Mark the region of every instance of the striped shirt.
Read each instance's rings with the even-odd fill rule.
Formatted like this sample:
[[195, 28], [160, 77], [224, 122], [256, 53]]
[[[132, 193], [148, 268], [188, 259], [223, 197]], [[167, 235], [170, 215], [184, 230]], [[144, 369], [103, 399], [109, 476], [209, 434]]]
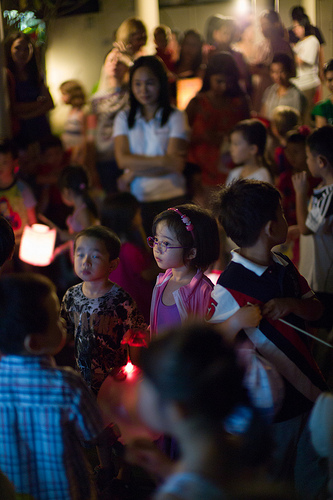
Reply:
[[35, 500], [95, 499], [94, 489], [91, 483], [90, 471], [83, 452], [82, 444], [97, 437], [103, 429], [100, 413], [93, 398], [81, 377], [69, 368], [57, 368], [52, 357], [44, 356], [25, 356], [7, 355], [0, 358], [0, 468], [13, 483], [18, 493], [30, 494]]
[[[305, 280], [286, 256], [278, 253], [272, 253], [274, 264], [270, 266], [261, 266], [245, 258], [236, 251], [232, 251], [232, 262], [221, 275], [212, 293], [207, 319], [214, 324], [225, 321], [241, 307], [249, 303], [262, 305], [274, 298], [291, 297], [302, 299], [313, 297], [313, 293]], [[284, 421], [308, 411], [321, 392], [326, 389], [326, 385], [311, 353], [308, 338], [301, 334], [293, 328], [277, 320], [263, 318], [257, 328], [246, 328], [245, 332], [259, 353], [273, 365], [284, 379], [285, 387], [285, 396], [282, 408], [276, 417], [275, 421]], [[293, 314], [289, 314], [285, 318], [289, 323], [305, 330], [305, 321]]]

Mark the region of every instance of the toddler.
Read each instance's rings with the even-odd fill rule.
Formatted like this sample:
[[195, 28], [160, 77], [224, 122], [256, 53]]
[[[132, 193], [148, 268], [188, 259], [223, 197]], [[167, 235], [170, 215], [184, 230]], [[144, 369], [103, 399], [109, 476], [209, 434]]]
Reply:
[[272, 178], [267, 166], [265, 158], [266, 137], [267, 137], [266, 129], [260, 120], [252, 119], [248, 119], [240, 122], [236, 125], [231, 134], [230, 155], [236, 167], [231, 170], [226, 181], [227, 185], [236, 179], [241, 178], [246, 178], [259, 180], [268, 182], [272, 182]]
[[63, 83], [60, 87], [63, 97], [65, 103], [71, 106], [71, 108], [67, 118], [61, 138], [66, 151], [69, 151], [71, 155], [71, 163], [77, 165], [81, 165], [85, 163], [86, 149], [86, 141], [87, 117], [84, 110], [85, 100], [86, 100], [84, 91], [80, 83], [74, 80], [70, 80]]
[[[83, 282], [72, 287], [66, 292], [61, 305], [61, 315], [65, 320], [69, 338], [74, 338], [76, 363], [84, 379], [96, 394], [102, 383], [113, 368], [123, 366], [127, 361], [127, 354], [126, 347], [122, 342], [125, 333], [131, 330], [137, 330], [146, 331], [146, 325], [143, 318], [129, 294], [109, 279], [109, 275], [119, 264], [120, 240], [112, 231], [103, 226], [93, 226], [82, 231], [76, 236], [74, 246], [74, 271]], [[131, 354], [135, 355], [135, 348], [131, 346]]]

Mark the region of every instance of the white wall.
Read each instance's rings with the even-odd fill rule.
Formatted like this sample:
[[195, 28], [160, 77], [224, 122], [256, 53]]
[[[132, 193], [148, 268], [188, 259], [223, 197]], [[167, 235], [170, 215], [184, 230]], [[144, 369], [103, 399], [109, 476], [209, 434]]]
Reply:
[[[98, 79], [105, 54], [111, 48], [115, 30], [125, 18], [135, 15], [134, 0], [101, 0], [101, 9], [99, 13], [61, 18], [53, 21], [50, 26], [48, 47], [46, 58], [47, 81], [52, 95], [57, 105], [56, 110], [52, 113], [51, 120], [56, 132], [61, 128], [64, 116], [68, 111], [65, 106], [60, 104], [59, 85], [65, 80], [75, 78], [82, 82], [88, 94]], [[215, 3], [191, 6], [171, 7], [160, 9], [160, 22], [166, 24], [172, 28], [183, 30], [194, 28], [204, 34], [206, 22], [209, 16], [217, 13], [238, 17], [236, 6], [239, 0], [228, 0], [220, 3]], [[290, 25], [289, 9], [292, 5], [303, 4], [314, 23], [315, 13], [316, 2], [323, 0], [296, 0], [292, 2], [288, 0], [279, 0], [279, 6], [282, 19], [286, 26]], [[272, 4], [272, 0], [252, 0], [252, 3], [256, 3], [256, 10], [258, 14], [265, 8], [269, 8]]]

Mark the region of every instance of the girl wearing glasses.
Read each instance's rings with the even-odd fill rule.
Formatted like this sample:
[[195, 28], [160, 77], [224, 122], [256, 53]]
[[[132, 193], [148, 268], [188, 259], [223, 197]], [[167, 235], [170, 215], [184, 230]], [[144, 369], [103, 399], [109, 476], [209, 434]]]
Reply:
[[[150, 317], [150, 323], [151, 337], [159, 334], [167, 328], [179, 324], [192, 317], [204, 318], [207, 311], [213, 284], [204, 274], [205, 270], [219, 258], [219, 235], [216, 221], [209, 211], [194, 205], [185, 204], [164, 211], [155, 217], [152, 228], [153, 236], [148, 238], [148, 244], [153, 249], [154, 257], [159, 267], [167, 272], [159, 275], [153, 292]], [[244, 307], [236, 314], [239, 321], [234, 322], [237, 331], [246, 326], [254, 326], [258, 324], [260, 312], [258, 308]], [[229, 320], [223, 323], [229, 328]]]

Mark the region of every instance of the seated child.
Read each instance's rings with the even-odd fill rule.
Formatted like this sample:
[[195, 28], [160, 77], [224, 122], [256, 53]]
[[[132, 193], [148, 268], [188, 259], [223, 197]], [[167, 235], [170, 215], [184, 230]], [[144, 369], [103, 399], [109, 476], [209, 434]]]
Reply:
[[[79, 498], [89, 500], [96, 498], [91, 476], [81, 445], [86, 442], [96, 440], [103, 430], [102, 420], [94, 399], [79, 375], [70, 369], [57, 368], [52, 357], [63, 347], [65, 340], [65, 330], [62, 321], [59, 317], [59, 303], [54, 285], [45, 277], [38, 274], [25, 273], [19, 275], [13, 274], [3, 277], [0, 281], [0, 348], [2, 355], [0, 361], [0, 468], [14, 484], [17, 494], [26, 495], [37, 500], [56, 499], [73, 500]], [[3, 490], [0, 498], [5, 498]]]
[[14, 233], [12, 227], [8, 221], [2, 216], [0, 216], [0, 271], [1, 273], [1, 268], [7, 260], [9, 260], [12, 258], [15, 246], [15, 238]]
[[[251, 340], [258, 352], [276, 368], [283, 377], [285, 385], [285, 395], [281, 409], [275, 418], [272, 428], [276, 446], [272, 474], [277, 478], [287, 480], [294, 479], [296, 486], [301, 492], [301, 498], [315, 498], [315, 493], [322, 485], [325, 478], [312, 451], [306, 431], [302, 432], [313, 403], [326, 385], [311, 353], [307, 337], [278, 319], [283, 318], [293, 325], [305, 329], [305, 321], [318, 319], [322, 313], [322, 306], [306, 282], [286, 256], [270, 251], [273, 247], [284, 242], [287, 235], [287, 224], [282, 211], [279, 193], [271, 184], [257, 181], [241, 179], [219, 191], [216, 198], [216, 213], [226, 233], [240, 248], [232, 252], [232, 261], [220, 277], [212, 293], [207, 319], [214, 323], [223, 323], [246, 303], [258, 304], [261, 308], [263, 317], [258, 327], [244, 329], [247, 337]], [[225, 328], [225, 335], [232, 339], [236, 338]], [[313, 468], [310, 475], [307, 467], [310, 463]]]
[[[120, 240], [112, 231], [103, 226], [93, 226], [82, 231], [76, 236], [74, 244], [74, 271], [83, 282], [70, 288], [64, 296], [61, 307], [61, 316], [65, 319], [68, 336], [75, 339], [75, 354], [77, 366], [88, 385], [97, 393], [102, 383], [112, 369], [123, 366], [127, 361], [127, 354], [126, 345], [121, 343], [125, 333], [131, 330], [145, 332], [147, 328], [143, 317], [139, 312], [135, 303], [128, 293], [116, 284], [109, 280], [109, 274], [118, 266], [120, 247]], [[135, 348], [131, 347], [131, 355], [135, 355]]]
[[333, 125], [333, 59], [332, 59], [326, 63], [323, 70], [326, 85], [330, 93], [327, 99], [316, 104], [312, 110], [311, 116], [315, 121], [315, 127], [319, 128], [325, 125], [329, 124]]
[[296, 208], [297, 222], [301, 234], [300, 247], [300, 270], [326, 307], [325, 314], [323, 320], [323, 326], [328, 329], [332, 329], [333, 317], [332, 311], [333, 295], [333, 198], [333, 125], [326, 125], [316, 130], [308, 137], [306, 149], [307, 153], [307, 165], [312, 176], [321, 179], [320, 183], [314, 191], [308, 206], [308, 191], [307, 172], [301, 172], [293, 176], [293, 183], [296, 194]]
[[16, 161], [17, 157], [14, 145], [10, 140], [4, 140], [0, 145], [0, 214], [8, 220], [12, 227], [15, 235], [15, 253], [13, 265], [16, 270], [19, 270], [21, 265], [18, 256], [19, 246], [25, 225], [30, 225], [37, 222], [35, 210], [36, 202], [35, 198], [31, 190], [25, 182], [18, 178], [16, 174], [17, 166]]

